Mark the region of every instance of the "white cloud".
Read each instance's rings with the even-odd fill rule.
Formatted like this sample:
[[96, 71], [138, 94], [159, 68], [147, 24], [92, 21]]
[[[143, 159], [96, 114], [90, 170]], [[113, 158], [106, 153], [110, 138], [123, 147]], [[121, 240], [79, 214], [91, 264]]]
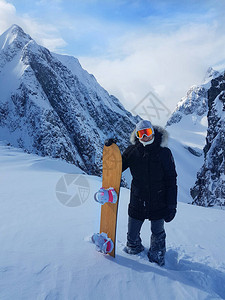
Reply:
[[0, 0], [0, 31], [2, 32], [6, 30], [9, 26], [8, 25], [11, 20], [15, 17], [16, 11], [15, 7], [11, 4], [10, 4], [3, 0]]
[[[135, 33], [127, 35], [122, 38], [113, 41], [114, 45], [110, 48], [110, 54], [124, 54], [124, 59], [99, 57], [93, 58], [81, 57], [80, 60], [82, 64], [87, 70], [95, 75], [100, 83], [111, 93], [118, 97], [128, 109], [132, 109], [149, 91], [153, 91], [163, 102], [170, 110], [174, 109], [178, 101], [185, 95], [190, 86], [202, 83], [203, 78], [208, 67], [213, 66], [221, 61], [225, 61], [225, 57], [223, 49], [225, 48], [225, 35], [221, 34], [222, 23], [218, 20], [211, 24], [193, 24], [183, 25], [181, 28], [169, 33], [148, 33], [139, 31]], [[154, 120], [159, 123], [164, 123], [165, 120]]]
[[21, 21], [21, 25], [25, 32], [29, 33], [34, 40], [36, 40], [36, 42], [52, 51], [58, 51], [65, 46], [66, 46], [66, 42], [61, 38], [59, 33], [55, 27], [53, 25], [49, 24], [39, 23], [28, 16], [23, 16], [23, 18]]
[[16, 24], [22, 27], [25, 32], [31, 35], [31, 37], [35, 39], [37, 43], [38, 43], [48, 48], [52, 51], [56, 51], [65, 46], [66, 42], [61, 38], [59, 33], [53, 25], [41, 23], [25, 14], [19, 15], [16, 11], [16, 7], [4, 0], [0, 0], [0, 35], [12, 25], [12, 24]]

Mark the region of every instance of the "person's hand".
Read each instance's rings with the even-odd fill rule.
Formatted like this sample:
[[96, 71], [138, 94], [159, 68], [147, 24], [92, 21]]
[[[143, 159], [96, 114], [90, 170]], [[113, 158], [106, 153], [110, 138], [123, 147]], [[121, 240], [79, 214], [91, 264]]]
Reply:
[[108, 138], [110, 139], [106, 139], [104, 143], [105, 146], [110, 146], [114, 143], [116, 143], [116, 140], [113, 138]]
[[174, 218], [176, 214], [176, 208], [174, 207], [169, 207], [167, 211], [167, 213], [164, 219], [167, 223], [172, 221]]

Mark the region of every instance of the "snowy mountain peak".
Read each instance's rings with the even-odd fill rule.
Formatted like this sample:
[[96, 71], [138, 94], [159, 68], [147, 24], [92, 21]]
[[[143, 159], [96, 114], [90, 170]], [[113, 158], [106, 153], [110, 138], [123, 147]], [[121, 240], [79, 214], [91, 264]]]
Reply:
[[117, 136], [122, 151], [129, 142], [127, 132], [131, 132], [138, 119], [133, 117], [114, 96], [109, 95], [107, 91], [99, 85], [95, 78], [82, 68], [78, 60], [73, 57], [65, 56], [52, 53], [47, 49], [39, 45], [17, 25], [12, 25], [0, 38], [1, 45], [0, 56], [0, 84], [1, 88], [0, 103], [0, 137], [15, 146], [20, 147], [31, 153], [35, 153], [42, 156], [49, 156], [66, 160], [76, 165], [89, 174], [99, 174], [101, 167], [101, 158], [104, 141], [109, 136]]
[[23, 29], [17, 25], [14, 24], [1, 36], [0, 43], [0, 49], [3, 50], [8, 49], [6, 48], [12, 44], [12, 43], [16, 43], [17, 44], [16, 46], [20, 48], [25, 44], [31, 40], [31, 37], [23, 31]]
[[187, 93], [186, 97], [183, 97], [180, 102], [179, 101], [174, 112], [170, 118], [167, 123], [167, 126], [171, 126], [172, 124], [179, 123], [184, 116], [190, 115], [194, 115], [197, 117], [201, 117], [205, 115], [207, 110], [207, 87], [204, 85], [197, 86], [195, 85], [190, 88]]
[[191, 182], [195, 177], [195, 182], [190, 186], [190, 190], [193, 200], [193, 204], [205, 206], [216, 206], [225, 209], [225, 192], [224, 188], [225, 180], [225, 165], [224, 152], [225, 146], [224, 142], [225, 132], [225, 71], [218, 72], [209, 67], [208, 72], [208, 81], [201, 85], [191, 87], [186, 96], [178, 104], [175, 111], [172, 115], [167, 124], [169, 132], [174, 139], [179, 141], [188, 152], [186, 154], [187, 157], [191, 155], [190, 164], [194, 162], [192, 169], [196, 171], [190, 175], [192, 176]]
[[13, 25], [6, 31], [0, 36], [0, 73], [2, 72], [2, 68], [9, 63], [12, 62], [15, 57], [20, 54], [23, 48], [31, 41], [32, 41], [31, 37], [22, 30], [22, 28], [16, 25]]
[[211, 87], [217, 79], [218, 78], [223, 75], [224, 71], [217, 71], [215, 70], [211, 67], [209, 67], [204, 78], [204, 80], [203, 84], [199, 85], [195, 85], [191, 87], [188, 91], [186, 96], [181, 99], [178, 103], [172, 115], [168, 121], [166, 126], [171, 126], [172, 124], [179, 123], [184, 116], [190, 115], [201, 118], [207, 115], [208, 105], [208, 92]]
[[211, 67], [209, 67], [205, 75], [204, 79], [204, 83], [206, 83], [211, 80], [219, 76], [220, 74], [220, 72], [216, 70], [215, 70]]

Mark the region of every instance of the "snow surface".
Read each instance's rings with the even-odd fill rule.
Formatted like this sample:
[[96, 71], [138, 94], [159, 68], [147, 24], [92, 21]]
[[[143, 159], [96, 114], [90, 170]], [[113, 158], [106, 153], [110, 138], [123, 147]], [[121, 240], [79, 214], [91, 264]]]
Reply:
[[[198, 116], [191, 114], [189, 115], [183, 116], [180, 122], [171, 125], [166, 128], [169, 133], [169, 147], [173, 154], [175, 161], [177, 171], [178, 175], [177, 179], [179, 188], [178, 190], [179, 196], [179, 200], [186, 203], [190, 203], [194, 200], [190, 196], [190, 188], [194, 186], [196, 179], [196, 174], [200, 169], [204, 162], [203, 148], [204, 148], [206, 140], [207, 128], [208, 124], [206, 116]], [[188, 147], [190, 147], [198, 152], [201, 156], [197, 156], [193, 155], [189, 150], [188, 152]]]
[[88, 199], [81, 205], [74, 207], [65, 206], [58, 199], [56, 195], [56, 186], [63, 174], [81, 174], [82, 172], [76, 167], [61, 161], [27, 154], [20, 150], [6, 146], [2, 141], [0, 147], [0, 264], [0, 300], [23, 299], [123, 299], [182, 300], [199, 299], [225, 299], [225, 237], [224, 233], [225, 223], [225, 211], [194, 206], [179, 202], [177, 215], [174, 221], [166, 225], [167, 240], [166, 264], [164, 268], [148, 262], [146, 255], [149, 244], [149, 221], [144, 222], [141, 235], [143, 244], [146, 248], [145, 252], [136, 256], [131, 256], [122, 251], [126, 243], [127, 221], [127, 208], [129, 200], [129, 190], [122, 187], [120, 197], [117, 232], [116, 258], [101, 254], [95, 250], [95, 245], [90, 242], [91, 235], [99, 230], [100, 212], [100, 206], [93, 199], [93, 194], [101, 185], [101, 178], [83, 175], [88, 182], [89, 192]]

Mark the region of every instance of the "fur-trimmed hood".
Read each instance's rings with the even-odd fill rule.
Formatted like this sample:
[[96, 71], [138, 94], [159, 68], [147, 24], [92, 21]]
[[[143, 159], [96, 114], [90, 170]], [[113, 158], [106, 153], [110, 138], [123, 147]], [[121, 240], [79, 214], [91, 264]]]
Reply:
[[[153, 144], [157, 144], [162, 147], [167, 147], [168, 145], [168, 141], [169, 135], [168, 133], [163, 127], [159, 126], [153, 126], [154, 129], [155, 139], [153, 143]], [[135, 144], [140, 141], [138, 139], [136, 136], [136, 129], [134, 129], [134, 130], [131, 134], [130, 138], [130, 142], [133, 144]]]

